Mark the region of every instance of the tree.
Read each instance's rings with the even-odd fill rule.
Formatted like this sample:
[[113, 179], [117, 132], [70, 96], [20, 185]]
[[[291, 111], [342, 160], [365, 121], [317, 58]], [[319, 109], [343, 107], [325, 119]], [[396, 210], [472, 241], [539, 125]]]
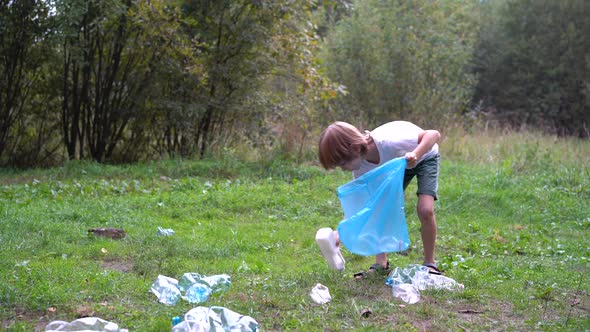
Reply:
[[474, 98], [474, 102], [484, 105], [481, 109], [505, 124], [516, 127], [527, 125], [531, 125], [553, 133], [586, 137], [590, 136], [590, 104], [589, 100], [590, 86], [590, 42], [586, 36], [590, 33], [590, 23], [588, 19], [590, 4], [583, 0], [566, 0], [562, 1], [540, 0], [508, 0], [504, 1], [491, 1], [482, 5], [483, 21], [474, 70], [480, 78]]
[[342, 19], [326, 37], [323, 56], [330, 78], [345, 85], [350, 92], [348, 96], [339, 100], [339, 117], [367, 126], [400, 118], [414, 120], [425, 126], [439, 125], [465, 108], [471, 94], [474, 80], [467, 67], [472, 55], [476, 26], [470, 13], [473, 6], [473, 1], [443, 1], [366, 0], [354, 2], [349, 17]]
[[[138, 9], [146, 2], [139, 3], [129, 0], [90, 1], [82, 0], [61, 0], [56, 2], [59, 27], [59, 34], [62, 44], [59, 51], [63, 61], [62, 73], [62, 126], [64, 142], [70, 159], [83, 158], [85, 153], [95, 160], [100, 161], [109, 160], [117, 144], [123, 139], [130, 121], [135, 120], [144, 108], [143, 103], [149, 91], [154, 65], [160, 57], [160, 48], [165, 48], [166, 44], [146, 43], [146, 28], [154, 22], [144, 20]], [[153, 6], [161, 5], [159, 1], [154, 1]]]
[[14, 153], [17, 146], [14, 127], [17, 122], [21, 121], [27, 110], [27, 101], [33, 90], [33, 86], [40, 78], [36, 71], [42, 65], [44, 57], [43, 53], [44, 41], [46, 33], [46, 22], [48, 15], [48, 10], [42, 1], [26, 0], [0, 0], [0, 158], [5, 152]]
[[[52, 24], [41, 30], [44, 35], [31, 38], [35, 50], [43, 40], [44, 52], [36, 51], [35, 56], [21, 57], [23, 63], [38, 63], [27, 79], [40, 75], [36, 88], [21, 89], [22, 110], [20, 120], [16, 122], [13, 111], [9, 122], [14, 133], [23, 129], [12, 147], [27, 147], [21, 153], [40, 151], [53, 152], [55, 141], [44, 139], [58, 128], [64, 152], [56, 158], [80, 159], [91, 158], [100, 162], [150, 158], [154, 152], [171, 155], [206, 155], [215, 143], [256, 141], [279, 121], [290, 122], [304, 140], [315, 115], [312, 103], [333, 97], [336, 91], [323, 74], [315, 54], [319, 40], [311, 16], [315, 4], [313, 0], [241, 1], [84, 0], [58, 0], [45, 3], [45, 16]], [[35, 91], [25, 98], [22, 91]], [[325, 0], [330, 3], [342, 0]]]
[[[274, 93], [274, 84], [280, 81], [284, 83], [297, 80], [311, 82], [322, 75], [313, 72], [312, 54], [302, 55], [309, 50], [309, 43], [314, 43], [312, 33], [306, 29], [312, 2], [307, 0], [289, 1], [225, 1], [194, 0], [181, 2], [183, 15], [183, 31], [193, 43], [196, 63], [205, 72], [199, 72], [195, 79], [191, 79], [191, 75], [184, 75], [183, 82], [193, 83], [192, 88], [177, 90], [183, 92], [177, 100], [182, 101], [183, 119], [191, 121], [192, 131], [185, 127], [183, 132], [192, 134], [192, 144], [198, 147], [198, 156], [204, 156], [214, 141], [222, 136], [228, 137], [237, 125], [244, 128], [258, 127], [278, 107], [286, 106], [284, 96]], [[245, 135], [249, 136], [252, 131], [245, 129]], [[303, 89], [309, 91], [313, 86], [309, 85]], [[287, 83], [300, 87], [297, 83]]]
[[199, 52], [206, 72], [206, 79], [203, 85], [196, 86], [198, 103], [191, 108], [197, 112], [194, 134], [194, 143], [198, 148], [198, 153], [201, 157], [205, 155], [216, 134], [231, 127], [236, 117], [232, 117], [241, 101], [251, 92], [255, 91], [261, 85], [261, 80], [273, 66], [272, 61], [268, 56], [272, 39], [271, 29], [276, 17], [282, 15], [281, 3], [276, 4], [270, 1], [203, 1], [184, 1], [182, 8], [185, 18], [184, 32], [191, 38], [198, 41], [198, 46], [195, 51]]

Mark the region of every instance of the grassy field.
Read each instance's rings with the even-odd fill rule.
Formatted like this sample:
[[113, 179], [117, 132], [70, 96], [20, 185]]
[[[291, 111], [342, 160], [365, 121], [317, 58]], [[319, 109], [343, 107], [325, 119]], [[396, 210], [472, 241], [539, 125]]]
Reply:
[[[589, 331], [590, 323], [590, 141], [557, 139], [533, 134], [504, 133], [448, 134], [441, 146], [443, 156], [440, 184], [440, 198], [436, 206], [439, 231], [436, 259], [447, 275], [466, 286], [461, 292], [434, 290], [422, 292], [422, 301], [411, 305], [394, 298], [382, 275], [354, 281], [351, 274], [365, 269], [374, 262], [372, 257], [355, 256], [343, 249], [347, 264], [344, 273], [332, 271], [326, 265], [313, 238], [318, 227], [336, 227], [342, 215], [335, 189], [351, 179], [350, 174], [338, 171], [325, 172], [312, 163], [298, 165], [282, 161], [239, 162], [228, 156], [218, 161], [166, 161], [126, 166], [106, 166], [81, 161], [50, 170], [0, 170], [0, 328], [9, 331], [42, 331], [51, 320], [71, 321], [86, 316], [102, 317], [132, 331], [170, 331], [172, 318], [198, 306], [182, 300], [174, 306], [162, 305], [148, 289], [159, 274], [179, 279], [187, 271], [206, 275], [229, 274], [233, 281], [228, 291], [213, 296], [202, 306], [221, 306], [256, 319], [262, 331], [531, 331]], [[401, 267], [423, 261], [418, 221], [414, 212], [416, 200], [414, 183], [406, 193], [406, 209], [412, 247], [407, 253], [390, 255], [391, 265]], [[88, 229], [100, 227], [123, 228], [128, 236], [118, 241], [89, 234]], [[332, 302], [316, 306], [308, 294], [317, 282], [329, 287]], [[175, 235], [166, 237], [157, 236], [158, 227], [174, 229]], [[360, 314], [370, 308], [370, 316]]]

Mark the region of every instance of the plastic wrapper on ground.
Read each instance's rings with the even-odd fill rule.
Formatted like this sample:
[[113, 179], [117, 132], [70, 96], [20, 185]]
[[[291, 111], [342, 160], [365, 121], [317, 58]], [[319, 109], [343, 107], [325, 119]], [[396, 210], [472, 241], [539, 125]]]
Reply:
[[254, 332], [259, 331], [258, 323], [252, 317], [239, 314], [229, 309], [222, 307], [214, 306], [209, 308], [200, 306], [188, 311], [183, 317], [183, 321], [173, 327], [171, 332], [215, 332], [219, 331], [246, 332]]
[[312, 289], [310, 293], [310, 295], [313, 301], [318, 304], [324, 304], [330, 302], [331, 300], [332, 299], [328, 288], [320, 283], [317, 283]]
[[59, 321], [54, 321], [48, 324], [45, 329], [46, 332], [56, 332], [60, 331], [77, 332], [128, 332], [128, 330], [119, 327], [116, 323], [110, 322], [100, 318], [94, 317], [86, 317], [75, 320], [71, 322]]
[[159, 302], [169, 305], [173, 305], [177, 303], [180, 298], [184, 299], [190, 303], [202, 303], [207, 301], [210, 295], [214, 293], [227, 291], [231, 284], [231, 276], [224, 274], [209, 276], [203, 276], [197, 273], [185, 273], [179, 281], [173, 278], [161, 275], [160, 274], [152, 284], [149, 290], [157, 296]]
[[385, 283], [392, 287], [393, 296], [409, 304], [413, 304], [420, 301], [420, 290], [434, 289], [454, 291], [464, 289], [464, 285], [457, 282], [453, 279], [445, 276], [440, 275], [430, 274], [428, 267], [417, 265], [410, 265], [403, 268], [397, 267], [390, 273]]

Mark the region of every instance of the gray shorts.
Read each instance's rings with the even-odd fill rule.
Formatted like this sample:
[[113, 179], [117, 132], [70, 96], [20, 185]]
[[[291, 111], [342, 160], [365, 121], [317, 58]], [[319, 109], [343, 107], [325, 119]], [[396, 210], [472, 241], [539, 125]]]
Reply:
[[417, 195], [423, 194], [433, 196], [435, 200], [437, 200], [439, 167], [440, 163], [440, 155], [436, 154], [435, 156], [421, 161], [415, 168], [405, 170], [403, 187], [404, 191], [416, 175], [418, 183]]

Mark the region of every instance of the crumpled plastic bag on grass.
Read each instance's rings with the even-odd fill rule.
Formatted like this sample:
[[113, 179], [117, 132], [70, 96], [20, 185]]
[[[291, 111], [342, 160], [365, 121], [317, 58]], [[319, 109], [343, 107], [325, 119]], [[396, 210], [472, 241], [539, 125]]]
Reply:
[[244, 332], [255, 332], [259, 330], [258, 322], [249, 316], [242, 315], [226, 308], [217, 306], [205, 307], [199, 306], [188, 311], [184, 316], [184, 320], [173, 327], [171, 332], [204, 332], [221, 331]]
[[173, 278], [162, 275], [158, 275], [157, 279], [154, 281], [150, 287], [150, 291], [158, 297], [159, 302], [169, 305], [175, 305], [182, 295], [178, 287], [178, 280]]
[[150, 285], [150, 291], [156, 295], [159, 302], [169, 305], [175, 305], [178, 301], [181, 298], [191, 303], [199, 303], [206, 302], [211, 294], [218, 292], [223, 292], [228, 290], [231, 284], [231, 277], [226, 274], [207, 276], [201, 275], [197, 273], [185, 273], [179, 281], [173, 278], [162, 275], [158, 275], [157, 279]]
[[56, 332], [60, 331], [79, 332], [88, 332], [92, 331], [103, 332], [128, 332], [128, 330], [121, 328], [116, 324], [97, 317], [86, 317], [75, 320], [71, 322], [60, 321], [58, 320], [50, 322], [45, 328], [45, 332]]
[[165, 229], [161, 227], [158, 227], [157, 236], [171, 236], [175, 234], [175, 231], [172, 229]]
[[403, 268], [396, 267], [389, 275], [385, 283], [392, 287], [392, 292], [394, 297], [398, 298], [407, 303], [412, 304], [416, 303], [420, 301], [420, 290], [437, 289], [454, 291], [464, 289], [464, 285], [456, 282], [454, 279], [440, 275], [430, 274], [428, 267], [413, 264]]
[[338, 224], [338, 231], [341, 243], [352, 253], [365, 256], [370, 256], [383, 253], [404, 251], [409, 247], [410, 243], [404, 210], [404, 202], [403, 181], [405, 169], [407, 162], [404, 158], [396, 158], [364, 174], [352, 181], [341, 186], [337, 190], [344, 214], [345, 219]]
[[328, 288], [320, 283], [317, 283], [312, 289], [310, 293], [310, 295], [313, 301], [318, 304], [324, 304], [330, 302], [331, 300], [332, 299]]

